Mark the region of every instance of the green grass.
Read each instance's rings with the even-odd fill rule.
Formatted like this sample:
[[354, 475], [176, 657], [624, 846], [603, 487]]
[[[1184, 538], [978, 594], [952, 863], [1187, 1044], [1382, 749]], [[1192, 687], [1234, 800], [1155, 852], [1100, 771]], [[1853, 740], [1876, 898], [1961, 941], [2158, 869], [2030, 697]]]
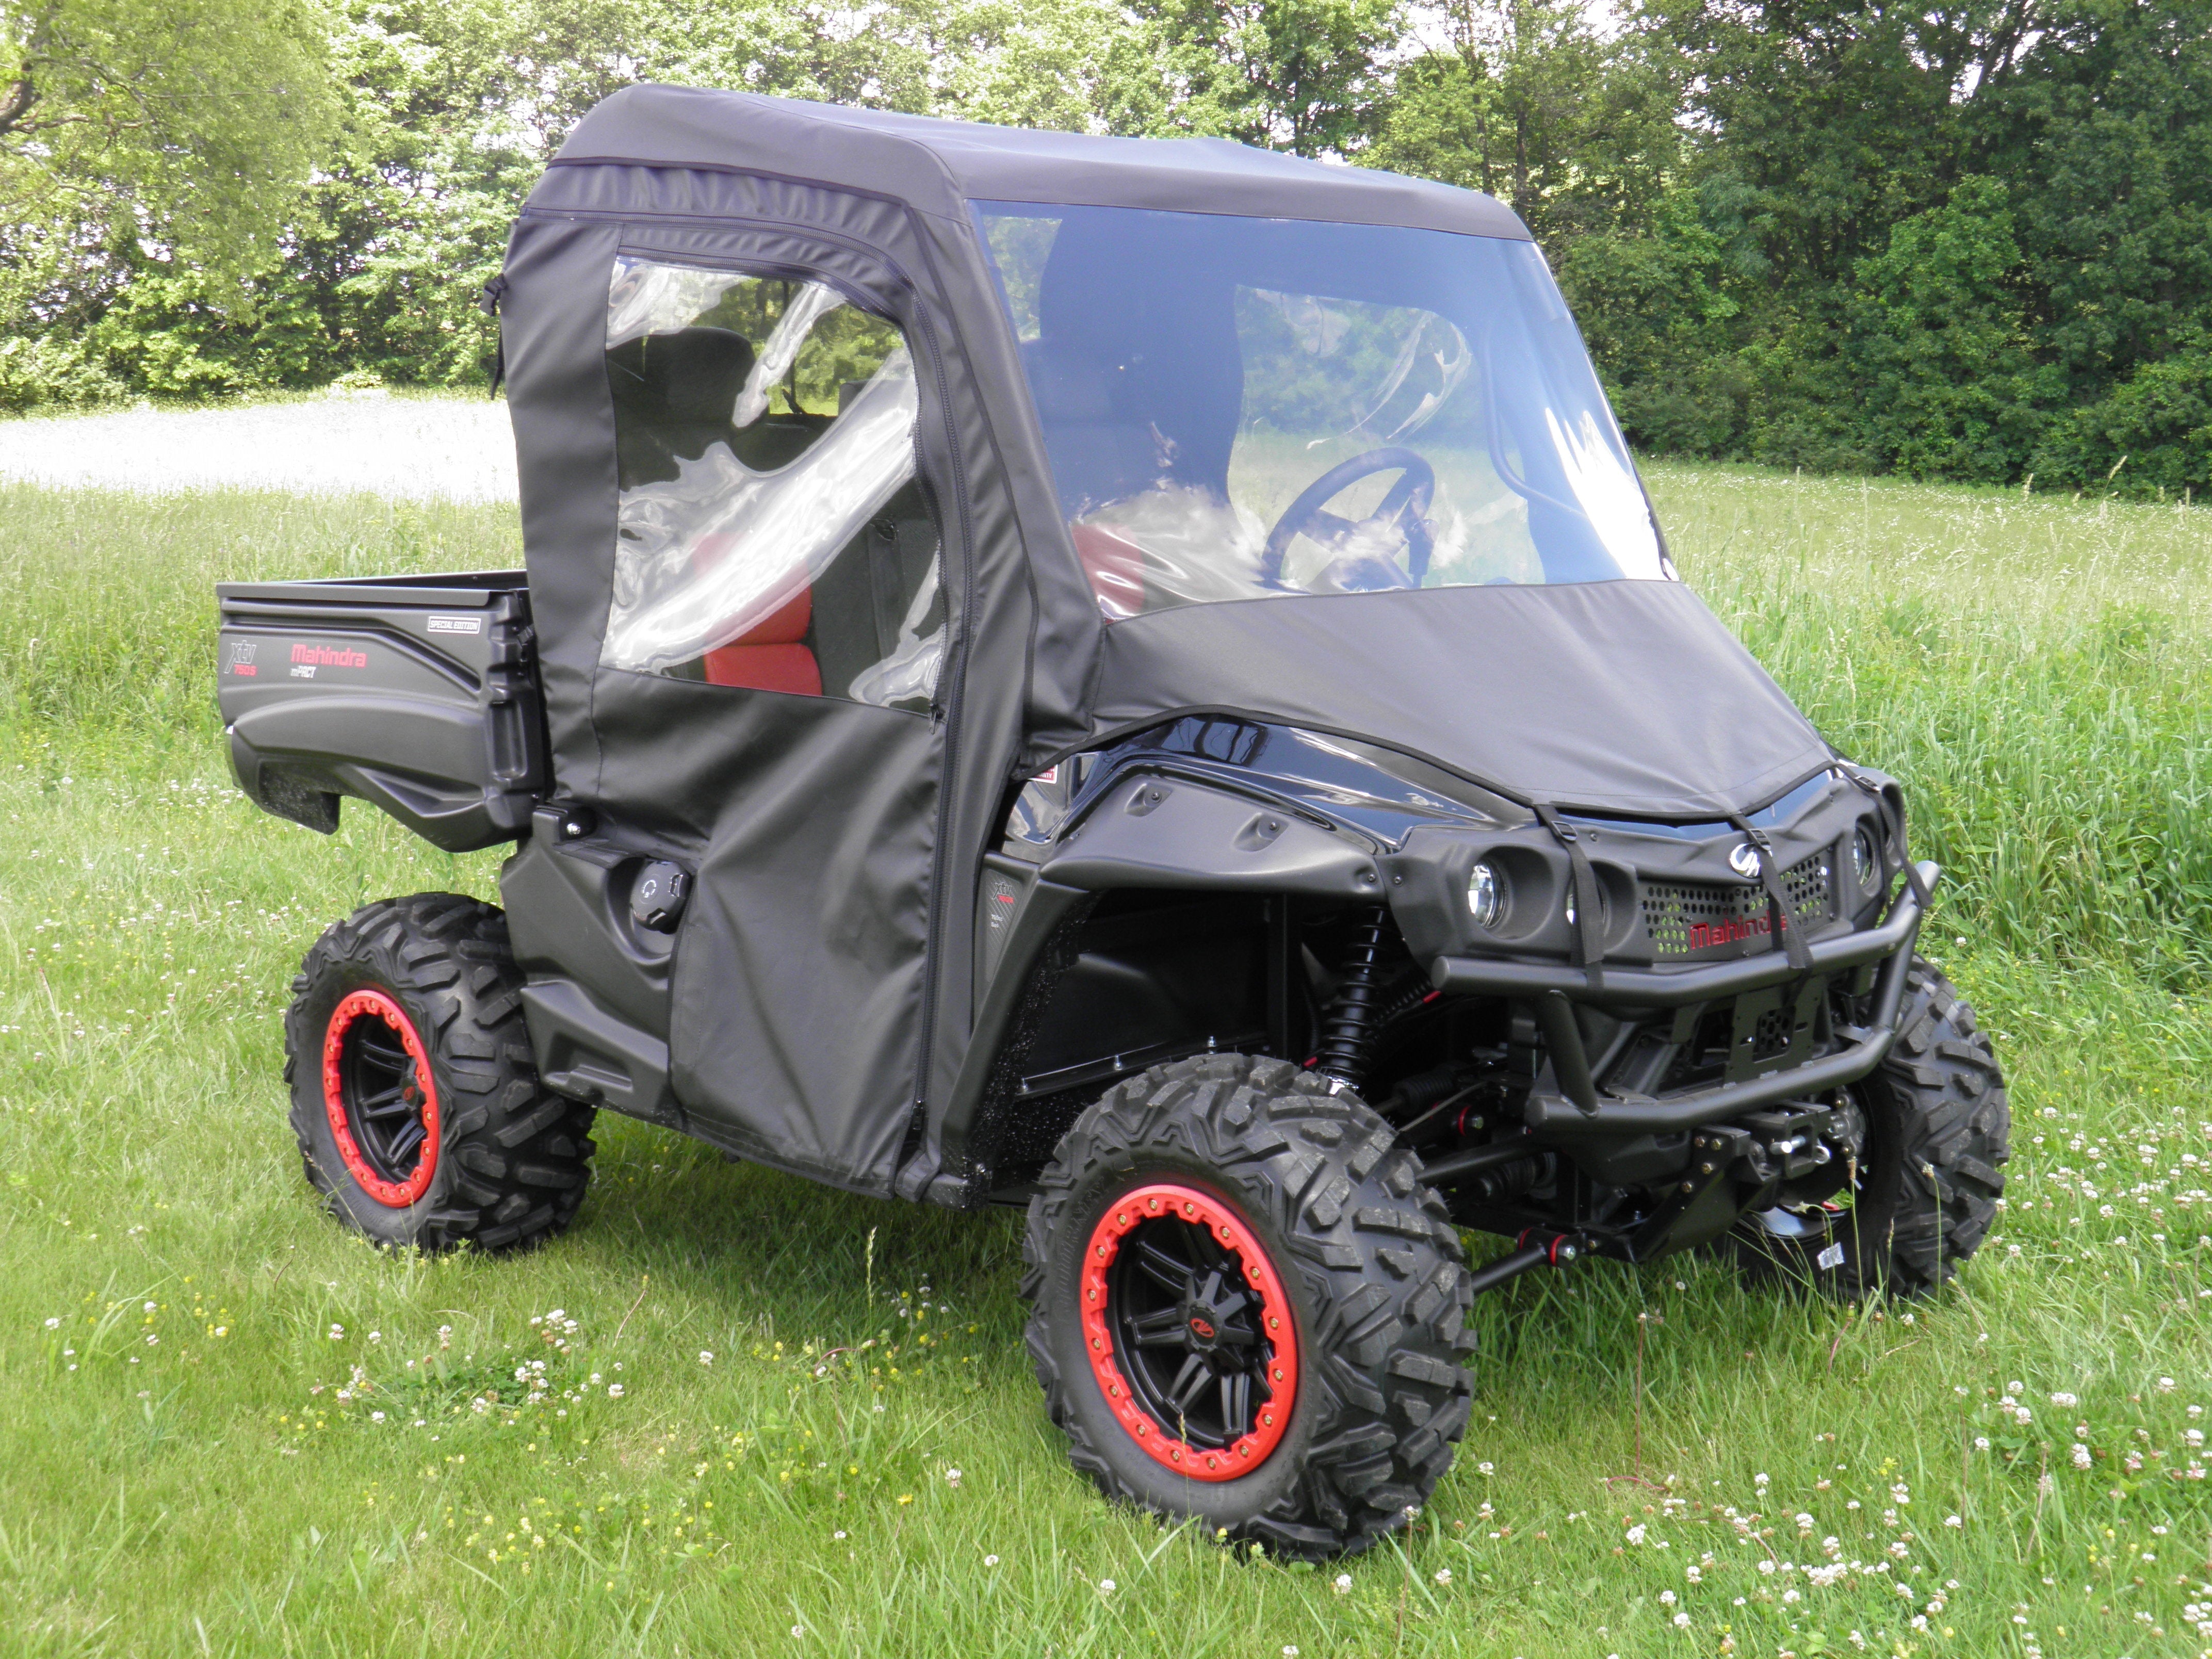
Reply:
[[[2212, 1481], [2177, 1479], [2212, 1410], [2212, 1025], [2205, 1012], [2212, 848], [2203, 818], [2212, 515], [1727, 471], [1657, 468], [1652, 482], [1685, 567], [1839, 744], [1908, 780], [1919, 838], [1952, 872], [1933, 944], [1999, 1036], [2018, 1123], [2009, 1210], [1960, 1284], [1928, 1305], [1852, 1310], [1750, 1294], [1705, 1260], [1525, 1279], [1482, 1304], [1474, 1421], [1458, 1467], [1403, 1541], [1318, 1572], [1243, 1559], [1105, 1505], [1066, 1468], [1019, 1348], [1014, 1225], [834, 1194], [611, 1116], [580, 1225], [529, 1259], [417, 1261], [375, 1255], [320, 1214], [284, 1128], [277, 1018], [294, 964], [325, 921], [370, 897], [428, 888], [493, 891], [495, 860], [441, 856], [362, 809], [329, 842], [255, 812], [228, 783], [212, 712], [210, 581], [233, 576], [504, 564], [515, 555], [509, 514], [221, 495], [163, 501], [0, 488], [0, 1649], [29, 1654], [1448, 1654], [1515, 1656], [1857, 1652], [2044, 1656], [2199, 1654], [2182, 1608], [2212, 1600]], [[1808, 1587], [1824, 1540], [1868, 1566], [1908, 1532], [1892, 1571]], [[514, 1371], [542, 1358], [550, 1398], [528, 1405]], [[2028, 1425], [1995, 1407], [2008, 1382], [2022, 1382]]]

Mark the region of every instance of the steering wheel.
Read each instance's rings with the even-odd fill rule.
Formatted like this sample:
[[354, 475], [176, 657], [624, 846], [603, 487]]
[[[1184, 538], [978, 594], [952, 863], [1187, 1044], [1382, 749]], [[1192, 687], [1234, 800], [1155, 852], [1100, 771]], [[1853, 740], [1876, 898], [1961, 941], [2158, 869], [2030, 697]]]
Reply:
[[[1321, 574], [1321, 579], [1346, 592], [1420, 586], [1434, 547], [1426, 517], [1437, 483], [1433, 469], [1419, 454], [1403, 447], [1385, 446], [1346, 460], [1323, 474], [1296, 498], [1275, 525], [1266, 543], [1259, 571], [1266, 586], [1280, 586], [1285, 557], [1291, 541], [1303, 533], [1339, 555]], [[1401, 473], [1372, 514], [1356, 522], [1324, 510], [1328, 503], [1357, 481], [1390, 470]], [[1406, 543], [1406, 568], [1358, 545], [1366, 532], [1385, 529], [1395, 521]]]

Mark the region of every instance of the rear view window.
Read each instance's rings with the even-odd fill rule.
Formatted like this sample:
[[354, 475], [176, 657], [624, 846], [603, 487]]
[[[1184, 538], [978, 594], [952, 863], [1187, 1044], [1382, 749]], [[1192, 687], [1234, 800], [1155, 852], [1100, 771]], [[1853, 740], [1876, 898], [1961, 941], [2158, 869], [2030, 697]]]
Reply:
[[842, 697], [888, 708], [928, 708], [945, 637], [936, 526], [915, 473], [916, 383], [908, 349], [895, 324], [858, 308], [827, 283], [624, 258], [617, 260], [611, 282], [605, 349], [615, 414], [620, 496], [613, 586], [602, 665], [733, 687]]
[[1672, 575], [1633, 466], [1555, 285], [1531, 244], [1440, 232], [1126, 209], [981, 203], [975, 209], [1021, 353], [1063, 513], [1103, 612], [1110, 619], [1204, 601], [1468, 585], [1569, 583]]

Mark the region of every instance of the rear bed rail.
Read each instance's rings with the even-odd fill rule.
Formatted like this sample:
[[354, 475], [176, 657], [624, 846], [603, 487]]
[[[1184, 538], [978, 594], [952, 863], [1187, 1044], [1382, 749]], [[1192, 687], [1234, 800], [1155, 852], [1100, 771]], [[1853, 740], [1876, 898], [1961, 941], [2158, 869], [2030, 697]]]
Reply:
[[526, 580], [520, 571], [444, 575], [217, 585], [220, 623], [217, 690], [235, 772], [245, 792], [268, 811], [328, 834], [337, 827], [340, 795], [365, 799], [447, 851], [467, 851], [515, 839], [550, 779]]

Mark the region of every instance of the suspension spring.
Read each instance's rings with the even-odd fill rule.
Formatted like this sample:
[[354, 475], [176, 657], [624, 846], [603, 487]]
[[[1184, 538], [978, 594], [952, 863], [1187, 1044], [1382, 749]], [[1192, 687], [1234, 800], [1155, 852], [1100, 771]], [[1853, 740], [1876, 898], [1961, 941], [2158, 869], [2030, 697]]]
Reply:
[[1386, 925], [1386, 908], [1379, 905], [1363, 908], [1354, 919], [1337, 989], [1325, 1014], [1313, 1069], [1356, 1091], [1364, 1085], [1371, 1044], [1380, 1023], [1382, 945]]

